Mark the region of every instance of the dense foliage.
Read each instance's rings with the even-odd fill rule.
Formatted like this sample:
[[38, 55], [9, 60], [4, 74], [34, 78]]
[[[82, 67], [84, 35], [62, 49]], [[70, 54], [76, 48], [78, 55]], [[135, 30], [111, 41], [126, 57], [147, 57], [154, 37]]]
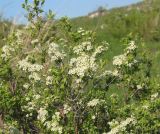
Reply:
[[[95, 33], [91, 31], [86, 31], [82, 28], [74, 29], [67, 18], [62, 18], [58, 21], [54, 20], [54, 15], [51, 11], [44, 17], [42, 17], [44, 0], [34, 0], [34, 4], [29, 4], [26, 0], [22, 7], [27, 10], [29, 24], [21, 29], [12, 30], [4, 40], [5, 44], [0, 49], [0, 112], [1, 118], [0, 133], [23, 133], [25, 134], [30, 133], [34, 134], [39, 133], [49, 134], [52, 133], [59, 134], [63, 133], [65, 134], [98, 133], [102, 134], [137, 133], [160, 133], [160, 105], [159, 92], [160, 86], [156, 79], [152, 79], [151, 74], [151, 70], [152, 62], [146, 50], [141, 51], [143, 44], [139, 38], [135, 38], [134, 41], [129, 37], [124, 39], [125, 48], [122, 54], [113, 57], [112, 69], [108, 69], [109, 64], [106, 58], [102, 57], [110, 51], [109, 44], [104, 41], [97, 43]], [[113, 87], [117, 90], [125, 90], [124, 100], [117, 93], [108, 94]]]

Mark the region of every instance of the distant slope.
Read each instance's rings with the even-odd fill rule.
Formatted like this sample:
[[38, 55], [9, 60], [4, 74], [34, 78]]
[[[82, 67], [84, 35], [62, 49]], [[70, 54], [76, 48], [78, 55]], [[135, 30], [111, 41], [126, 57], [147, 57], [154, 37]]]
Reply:
[[72, 22], [75, 26], [80, 27], [87, 29], [96, 30], [97, 34], [99, 40], [107, 39], [111, 40], [114, 39], [120, 39], [130, 33], [136, 34], [138, 33], [147, 41], [160, 41], [160, 0], [146, 0], [144, 1], [139, 3], [124, 7], [119, 8], [115, 8], [107, 11], [106, 12], [104, 16], [100, 16], [93, 18], [89, 18], [88, 16], [76, 18], [72, 20]]

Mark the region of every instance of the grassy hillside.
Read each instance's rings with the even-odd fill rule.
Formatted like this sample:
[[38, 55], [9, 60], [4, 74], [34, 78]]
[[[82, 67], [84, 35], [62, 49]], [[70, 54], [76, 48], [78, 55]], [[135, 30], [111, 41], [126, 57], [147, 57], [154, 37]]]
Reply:
[[160, 1], [158, 0], [148, 0], [143, 2], [125, 7], [112, 9], [107, 11], [106, 12], [104, 16], [94, 17], [96, 18], [90, 18], [87, 16], [74, 19], [73, 20], [73, 24], [77, 26], [83, 27], [87, 29], [91, 29], [96, 31], [98, 36], [99, 40], [104, 40], [102, 39], [107, 38], [110, 40], [115, 39], [119, 39], [123, 37], [132, 32], [133, 34], [138, 33], [147, 41], [160, 41]]
[[111, 44], [110, 49], [111, 50], [108, 55], [108, 58], [112, 58], [115, 55], [121, 52], [123, 45], [120, 45], [120, 40], [130, 34], [134, 35], [132, 36], [139, 35], [144, 40], [146, 47], [150, 52], [154, 63], [153, 68], [153, 72], [156, 76], [160, 74], [156, 74], [160, 71], [159, 67], [160, 67], [160, 36], [160, 0], [146, 0], [144, 1], [139, 3], [124, 7], [116, 8], [106, 11], [104, 16], [99, 16], [94, 18], [90, 18], [87, 16], [76, 18], [72, 20], [73, 25], [76, 27], [80, 27], [91, 30], [96, 31], [97, 40], [98, 42], [104, 40], [108, 41]]

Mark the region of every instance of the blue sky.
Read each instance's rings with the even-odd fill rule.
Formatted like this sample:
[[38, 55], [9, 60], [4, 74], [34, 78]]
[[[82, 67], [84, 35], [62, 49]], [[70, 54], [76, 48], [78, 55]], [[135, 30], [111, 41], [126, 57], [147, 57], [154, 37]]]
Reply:
[[[47, 11], [50, 9], [54, 11], [56, 14], [57, 18], [61, 17], [62, 16], [74, 17], [81, 16], [85, 15], [92, 11], [96, 10], [99, 6], [104, 6], [108, 8], [118, 7], [131, 4], [131, 3], [135, 3], [143, 0], [46, 0], [45, 7], [44, 5], [44, 10]], [[24, 0], [0, 0], [0, 12], [3, 13], [3, 16], [8, 18], [12, 18], [16, 19], [16, 22], [18, 19], [18, 22], [24, 22], [24, 17], [23, 17], [25, 13], [23, 9], [21, 8], [21, 4], [22, 4]]]

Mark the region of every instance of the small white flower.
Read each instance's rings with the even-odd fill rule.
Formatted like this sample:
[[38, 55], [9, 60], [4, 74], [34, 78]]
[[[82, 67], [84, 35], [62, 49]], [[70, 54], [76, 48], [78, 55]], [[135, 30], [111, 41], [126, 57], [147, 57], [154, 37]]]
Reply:
[[118, 70], [116, 70], [116, 69], [112, 71], [108, 70], [102, 73], [99, 77], [111, 76], [116, 77], [120, 77], [121, 76]]
[[98, 54], [100, 54], [104, 51], [108, 49], [108, 47], [105, 48], [104, 46], [98, 46], [92, 56], [95, 58]]
[[46, 79], [46, 85], [51, 85], [53, 80], [53, 77], [52, 76], [48, 76]]
[[100, 100], [98, 99], [93, 99], [93, 100], [88, 102], [87, 105], [87, 106], [92, 107], [93, 107], [100, 103]]
[[117, 126], [118, 124], [119, 126], [119, 122], [114, 119], [110, 122], [108, 122], [108, 123], [111, 129], [112, 128], [113, 128]]
[[137, 89], [139, 90], [143, 88], [142, 87], [141, 85], [137, 85]]
[[28, 101], [31, 99], [28, 97], [27, 96], [25, 100]]
[[78, 84], [82, 83], [82, 79], [76, 79], [76, 84]]
[[71, 112], [71, 107], [70, 107], [66, 104], [64, 104], [64, 114], [67, 114], [70, 110]]
[[158, 96], [159, 95], [158, 92], [151, 95], [151, 100], [155, 100]]
[[92, 116], [93, 121], [96, 117], [94, 116]]
[[30, 85], [27, 83], [26, 83], [22, 86], [26, 89], [28, 89]]
[[60, 116], [60, 112], [55, 112], [55, 115], [59, 117]]
[[77, 32], [80, 33], [84, 32], [85, 30], [83, 28], [79, 28]]

